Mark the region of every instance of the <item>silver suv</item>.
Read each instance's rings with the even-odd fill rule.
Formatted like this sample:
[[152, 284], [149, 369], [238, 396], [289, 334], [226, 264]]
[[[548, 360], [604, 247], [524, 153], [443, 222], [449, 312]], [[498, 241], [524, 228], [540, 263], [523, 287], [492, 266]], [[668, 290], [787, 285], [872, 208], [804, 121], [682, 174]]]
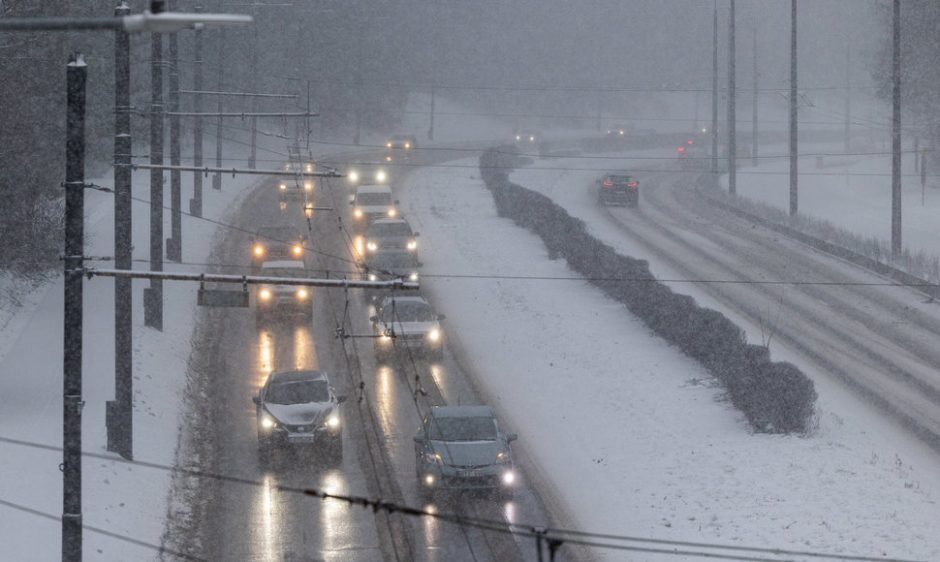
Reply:
[[325, 372], [310, 370], [273, 372], [253, 400], [256, 406], [259, 453], [265, 455], [277, 447], [311, 444], [323, 445], [330, 453], [342, 455], [342, 424], [338, 407], [347, 397], [336, 395]]

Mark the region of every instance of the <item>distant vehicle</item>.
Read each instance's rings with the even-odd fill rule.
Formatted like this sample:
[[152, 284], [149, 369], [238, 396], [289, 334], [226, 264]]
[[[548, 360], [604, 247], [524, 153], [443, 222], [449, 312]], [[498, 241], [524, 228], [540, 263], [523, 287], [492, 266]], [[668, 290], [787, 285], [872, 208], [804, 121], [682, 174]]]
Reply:
[[[259, 284], [257, 289], [256, 308], [256, 318], [259, 323], [263, 323], [271, 314], [299, 314], [305, 319], [311, 318], [313, 314], [312, 300], [309, 287], [299, 285], [268, 284]], [[262, 264], [260, 274], [264, 276], [296, 278], [302, 278], [307, 276], [307, 271], [304, 262], [299, 260], [280, 260], [278, 261], [267, 261]]]
[[399, 218], [386, 218], [384, 219], [377, 219], [370, 224], [365, 233], [365, 248], [367, 253], [393, 250], [417, 253], [417, 241], [418, 233], [414, 232], [406, 220]]
[[502, 432], [491, 408], [487, 406], [437, 406], [431, 408], [414, 440], [415, 444], [416, 470], [420, 490], [427, 495], [439, 490], [454, 489], [486, 489], [499, 491], [511, 497], [517, 478], [513, 465], [510, 443], [518, 437], [514, 434]]
[[346, 397], [336, 395], [326, 372], [310, 370], [295, 370], [271, 373], [253, 401], [256, 407], [259, 454], [267, 456], [274, 448], [304, 445], [320, 445], [330, 453], [336, 455], [342, 455], [342, 424], [338, 406], [345, 401]]
[[516, 132], [514, 136], [515, 142], [518, 144], [533, 144], [541, 140], [540, 135], [534, 131], [530, 130], [521, 130]]
[[443, 355], [443, 333], [440, 322], [445, 317], [436, 315], [427, 300], [419, 296], [396, 296], [384, 298], [376, 308], [376, 314], [370, 318], [374, 337], [374, 353], [377, 362], [384, 363], [394, 356], [396, 349], [420, 357], [439, 362]]
[[397, 201], [393, 200], [391, 189], [387, 186], [373, 185], [362, 185], [356, 188], [355, 194], [351, 196], [350, 204], [352, 208], [353, 225], [356, 230], [361, 232], [375, 220], [382, 218], [394, 218], [398, 216]]
[[349, 185], [353, 187], [360, 185], [378, 185], [385, 184], [388, 180], [388, 174], [384, 167], [378, 164], [358, 164], [358, 165], [350, 167], [345, 171], [346, 180]]
[[266, 261], [285, 259], [304, 260], [304, 246], [306, 238], [297, 228], [291, 225], [284, 224], [280, 225], [272, 225], [261, 227], [252, 238], [251, 245], [252, 266], [258, 267]]
[[683, 169], [703, 169], [709, 167], [709, 161], [707, 152], [697, 138], [690, 138], [677, 148], [677, 156]]
[[609, 173], [597, 181], [598, 187], [598, 202], [602, 205], [616, 205], [637, 207], [639, 203], [639, 181], [633, 177], [628, 175]]
[[627, 135], [632, 133], [634, 127], [631, 125], [622, 125], [616, 124], [612, 125], [607, 129], [606, 134], [609, 137], [623, 137]]
[[400, 135], [392, 135], [386, 142], [386, 148], [396, 150], [412, 151], [417, 148], [416, 136], [410, 134], [406, 135], [398, 134]]
[[314, 188], [314, 183], [311, 177], [296, 179], [282, 179], [278, 184], [278, 197], [280, 202], [293, 201], [301, 201], [312, 195]]
[[[401, 279], [406, 281], [417, 282], [419, 278], [418, 268], [421, 266], [414, 252], [404, 251], [385, 251], [366, 255], [363, 264], [367, 271], [367, 279], [371, 281]], [[388, 294], [389, 290], [370, 289], [364, 292], [369, 300], [379, 301]]]

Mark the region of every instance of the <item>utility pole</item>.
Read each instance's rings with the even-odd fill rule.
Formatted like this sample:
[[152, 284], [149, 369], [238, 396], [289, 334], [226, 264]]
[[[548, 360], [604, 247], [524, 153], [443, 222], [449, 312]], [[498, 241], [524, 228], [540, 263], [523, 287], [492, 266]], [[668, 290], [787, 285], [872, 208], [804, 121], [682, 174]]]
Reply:
[[[182, 260], [181, 206], [181, 174], [177, 171], [172, 171], [170, 175], [171, 195], [171, 234], [166, 243], [167, 260], [179, 262]], [[180, 108], [179, 79], [179, 65], [178, 32], [171, 32], [168, 37], [169, 71], [169, 112], [178, 112]], [[178, 115], [171, 115], [169, 119], [170, 139], [170, 157], [171, 165], [180, 165], [180, 120]], [[177, 0], [168, 0], [168, 9], [175, 12]]]
[[[204, 67], [203, 54], [203, 33], [202, 26], [198, 26], [194, 32], [193, 91], [200, 92], [203, 88], [203, 71]], [[202, 118], [198, 116], [194, 118], [193, 129], [194, 134], [193, 155], [193, 165], [200, 168], [203, 163], [203, 129]], [[190, 201], [190, 214], [196, 217], [201, 217], [203, 200], [202, 185], [202, 174], [194, 173], [193, 178], [193, 197]], [[193, 99], [193, 112], [202, 113], [202, 93], [196, 93]], [[202, 5], [197, 5], [193, 7], [195, 13], [201, 13], [203, 9]]]
[[356, 41], [357, 45], [356, 84], [355, 117], [355, 132], [353, 142], [357, 147], [360, 143], [363, 98], [363, 86], [362, 81], [363, 73], [362, 69], [363, 63], [363, 58], [362, 45], [364, 37], [368, 37], [368, 33], [361, 39]]
[[757, 36], [757, 22], [755, 18], [753, 22], [752, 69], [752, 149], [752, 166], [757, 167], [759, 154], [758, 129], [758, 101], [759, 103], [758, 90], [759, 84]]
[[847, 45], [846, 50], [845, 90], [844, 115], [844, 152], [849, 154], [851, 145], [851, 85], [850, 81], [851, 75], [851, 46]]
[[81, 465], [82, 435], [82, 368], [83, 268], [84, 245], [83, 236], [84, 191], [85, 187], [84, 172], [84, 127], [87, 66], [81, 54], [75, 54], [67, 65], [67, 103], [65, 207], [64, 300], [63, 415], [63, 462], [61, 468], [63, 475], [62, 555], [63, 562], [73, 562], [82, 560], [82, 480]]
[[[115, 115], [114, 166], [114, 255], [116, 268], [128, 270], [132, 269], [132, 214], [131, 210], [132, 178], [131, 160], [132, 146], [130, 118], [130, 39], [127, 31], [115, 30]], [[133, 352], [132, 343], [133, 323], [132, 288], [130, 279], [115, 279], [115, 400], [106, 404], [107, 449], [120, 455], [128, 460], [132, 459]], [[115, 10], [115, 17], [130, 15], [130, 7], [123, 1]]]
[[893, 103], [892, 122], [892, 201], [891, 242], [892, 254], [896, 256], [902, 252], [902, 241], [901, 222], [902, 218], [901, 203], [901, 81], [900, 24], [900, 0], [893, 0], [893, 49], [892, 72], [893, 90], [892, 99]]
[[711, 164], [712, 172], [717, 175], [718, 169], [718, 19], [717, 0], [714, 5], [713, 16], [713, 59], [712, 100], [712, 114], [711, 137], [712, 159]]
[[428, 133], [428, 139], [433, 141], [434, 135], [434, 128], [435, 106], [435, 94], [436, 89], [434, 83], [432, 82], [430, 90], [430, 123]]
[[[224, 67], [225, 55], [224, 51], [225, 45], [225, 30], [224, 28], [219, 31], [218, 44], [217, 75], [217, 88], [220, 92], [225, 89], [223, 83], [224, 75], [223, 71]], [[223, 109], [223, 100], [220, 95], [217, 101], [217, 110], [220, 115], [217, 122], [216, 133], [216, 168], [222, 168], [222, 129], [223, 119], [221, 116]], [[216, 173], [213, 177], [213, 189], [221, 190], [222, 184], [221, 173]]]
[[[258, 31], [258, 24], [252, 26], [252, 36], [250, 65], [251, 85], [252, 91], [257, 92], [257, 81], [259, 50]], [[256, 167], [257, 148], [257, 117], [253, 115], [250, 119], [250, 152], [248, 164], [248, 168], [253, 169]], [[257, 22], [257, 2], [252, 2], [252, 17]], [[252, 98], [252, 104], [251, 109], [252, 113], [258, 112], [257, 98]]]
[[798, 209], [798, 88], [797, 45], [797, 0], [791, 0], [791, 36], [790, 71], [789, 152], [790, 175], [789, 212], [791, 216], [797, 215]]
[[735, 99], [736, 95], [735, 72], [735, 0], [730, 0], [729, 5], [729, 51], [728, 88], [728, 154], [729, 194], [736, 195], [736, 128]]
[[[152, 45], [151, 84], [152, 90], [150, 136], [150, 162], [154, 165], [163, 165], [163, 102], [162, 33], [151, 32]], [[163, 172], [159, 169], [151, 169], [150, 180], [150, 269], [154, 271], [162, 271], [163, 267]], [[145, 325], [163, 331], [163, 308], [162, 279], [151, 279], [150, 287], [144, 292]]]

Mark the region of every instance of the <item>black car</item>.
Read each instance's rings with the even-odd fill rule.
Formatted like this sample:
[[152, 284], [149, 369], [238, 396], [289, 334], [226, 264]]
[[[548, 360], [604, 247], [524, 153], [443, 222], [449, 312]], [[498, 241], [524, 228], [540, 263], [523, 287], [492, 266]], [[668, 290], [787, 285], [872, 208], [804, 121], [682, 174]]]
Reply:
[[386, 142], [386, 148], [391, 149], [399, 149], [407, 151], [414, 150], [417, 146], [416, 136], [412, 135], [392, 135]]
[[601, 205], [616, 205], [637, 207], [639, 203], [639, 181], [632, 176], [620, 174], [608, 174], [597, 181], [598, 187], [598, 200]]
[[336, 396], [326, 372], [311, 370], [273, 372], [253, 400], [256, 406], [259, 453], [267, 454], [274, 448], [301, 445], [313, 445], [325, 447], [332, 454], [342, 454], [342, 424], [338, 406], [346, 400], [345, 396]]
[[251, 249], [252, 265], [259, 267], [264, 261], [283, 260], [304, 260], [304, 244], [306, 239], [299, 229], [291, 225], [283, 224], [281, 225], [272, 225], [261, 227], [252, 238]]

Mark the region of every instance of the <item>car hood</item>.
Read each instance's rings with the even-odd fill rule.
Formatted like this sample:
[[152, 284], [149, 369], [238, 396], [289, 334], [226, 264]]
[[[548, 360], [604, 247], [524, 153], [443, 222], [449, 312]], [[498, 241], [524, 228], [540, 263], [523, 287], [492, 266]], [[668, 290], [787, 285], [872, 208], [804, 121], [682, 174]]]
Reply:
[[273, 416], [279, 423], [290, 425], [304, 425], [311, 424], [318, 425], [322, 423], [333, 408], [333, 403], [319, 403], [293, 404], [278, 404], [266, 403], [265, 408], [269, 414]]
[[505, 449], [504, 443], [498, 441], [479, 441], [457, 442], [431, 441], [431, 445], [434, 451], [440, 455], [443, 463], [447, 465], [459, 467], [479, 467], [497, 464], [497, 453]]
[[431, 321], [421, 322], [398, 322], [394, 322], [392, 327], [396, 334], [407, 335], [423, 335], [435, 328], [439, 328], [438, 322]]
[[387, 213], [392, 207], [392, 205], [364, 205], [356, 207], [364, 213], [368, 214]]

